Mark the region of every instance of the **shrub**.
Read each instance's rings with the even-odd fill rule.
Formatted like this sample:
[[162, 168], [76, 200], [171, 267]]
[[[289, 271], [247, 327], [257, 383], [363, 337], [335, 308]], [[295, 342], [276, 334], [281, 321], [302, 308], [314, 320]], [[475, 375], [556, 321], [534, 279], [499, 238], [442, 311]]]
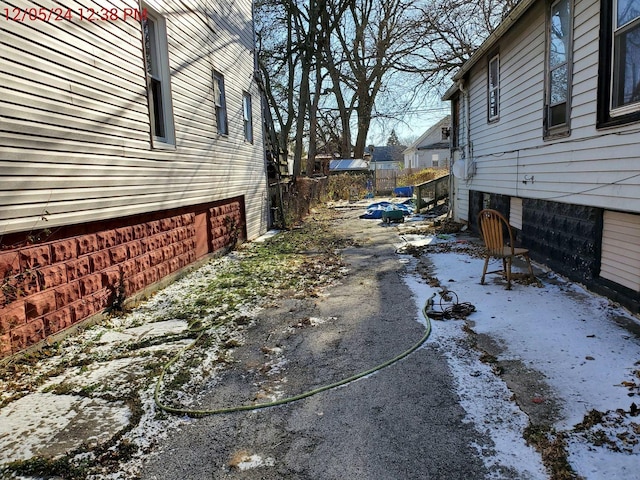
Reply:
[[367, 192], [367, 181], [371, 179], [370, 175], [363, 173], [360, 174], [344, 173], [329, 175], [327, 194], [330, 200], [347, 200], [355, 194], [361, 198], [365, 196]]

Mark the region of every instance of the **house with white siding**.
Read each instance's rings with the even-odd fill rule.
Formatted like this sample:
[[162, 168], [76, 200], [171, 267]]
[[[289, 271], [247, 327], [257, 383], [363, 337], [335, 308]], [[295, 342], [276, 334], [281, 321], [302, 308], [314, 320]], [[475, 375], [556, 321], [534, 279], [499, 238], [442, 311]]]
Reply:
[[255, 76], [252, 0], [187, 0], [183, 2], [116, 0], [94, 3], [14, 0], [3, 9], [0, 24], [0, 357], [20, 351], [105, 310], [116, 301], [139, 294], [175, 275], [189, 265], [266, 231], [269, 215], [267, 181], [262, 131], [261, 95]]
[[476, 226], [478, 212], [484, 207], [494, 208], [505, 214], [517, 231], [519, 241], [531, 250], [534, 257], [561, 273], [617, 300], [637, 311], [640, 301], [640, 2], [628, 0], [522, 0], [454, 76], [454, 83], [444, 96], [452, 105], [452, 154], [455, 179], [452, 198], [454, 217]]
[[445, 167], [449, 166], [450, 151], [449, 147], [450, 125], [450, 116], [446, 116], [428, 129], [403, 151], [405, 169], [422, 169], [436, 167]]

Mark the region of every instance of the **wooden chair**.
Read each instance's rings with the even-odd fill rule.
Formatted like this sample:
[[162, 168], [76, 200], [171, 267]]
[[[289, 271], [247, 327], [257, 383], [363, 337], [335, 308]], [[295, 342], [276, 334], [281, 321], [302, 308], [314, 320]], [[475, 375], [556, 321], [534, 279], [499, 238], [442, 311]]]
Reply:
[[[514, 237], [512, 229], [507, 220], [500, 212], [490, 209], [484, 209], [479, 213], [478, 222], [481, 235], [486, 247], [484, 266], [481, 280], [481, 284], [484, 284], [486, 274], [499, 273], [507, 277], [507, 289], [511, 290], [511, 280], [512, 276], [511, 271], [512, 261], [514, 257], [520, 256], [524, 258], [528, 265], [529, 274], [533, 281], [536, 281], [533, 271], [529, 256], [528, 249], [514, 247]], [[502, 259], [503, 265], [503, 269], [490, 272], [487, 272], [488, 263], [491, 257]], [[508, 234], [508, 244], [505, 244], [505, 229]]]

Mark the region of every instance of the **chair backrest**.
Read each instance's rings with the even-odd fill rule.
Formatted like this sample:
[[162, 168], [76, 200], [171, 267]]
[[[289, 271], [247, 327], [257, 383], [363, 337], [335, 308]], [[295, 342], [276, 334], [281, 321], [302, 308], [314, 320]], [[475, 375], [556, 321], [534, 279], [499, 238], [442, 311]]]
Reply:
[[483, 209], [478, 216], [478, 222], [481, 235], [487, 249], [491, 255], [501, 256], [504, 254], [505, 238], [504, 231], [508, 231], [509, 240], [509, 244], [512, 256], [514, 252], [514, 240], [512, 230], [506, 218], [498, 211], [490, 209]]

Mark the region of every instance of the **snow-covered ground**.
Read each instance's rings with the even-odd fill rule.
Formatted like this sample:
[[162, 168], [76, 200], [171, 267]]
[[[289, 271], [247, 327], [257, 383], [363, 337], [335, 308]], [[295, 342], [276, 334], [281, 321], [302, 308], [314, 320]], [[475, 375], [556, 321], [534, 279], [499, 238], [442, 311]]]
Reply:
[[[512, 291], [505, 290], [505, 283], [490, 276], [486, 285], [479, 285], [483, 259], [468, 253], [466, 246], [451, 235], [432, 237], [406, 234], [403, 239], [423, 247], [441, 241], [447, 253], [428, 252], [428, 259], [440, 284], [455, 292], [460, 302], [471, 302], [477, 309], [469, 318], [476, 333], [491, 336], [501, 349], [499, 360], [517, 360], [542, 374], [551, 392], [524, 399], [535, 403], [553, 400], [561, 405], [555, 431], [566, 436], [570, 465], [585, 480], [637, 479], [640, 462], [640, 416], [630, 415], [631, 403], [640, 399], [640, 340], [615, 322], [621, 319], [640, 327], [638, 319], [621, 308], [549, 272], [539, 275], [542, 286], [514, 283]], [[94, 399], [90, 406], [87, 394], [107, 387], [124, 395], [131, 390], [141, 388], [141, 420], [123, 438], [140, 446], [140, 452], [121, 466], [121, 471], [92, 477], [104, 479], [122, 479], [134, 477], [142, 458], [168, 429], [179, 427], [185, 418], [158, 416], [154, 406], [152, 382], [131, 382], [131, 374], [141, 370], [142, 361], [155, 354], [163, 360], [191, 342], [180, 334], [186, 329], [186, 321], [175, 319], [168, 299], [182, 298], [188, 300], [214, 272], [216, 265], [208, 265], [172, 285], [128, 315], [88, 329], [65, 343], [65, 354], [41, 361], [33, 367], [45, 373], [73, 358], [95, 357], [96, 363], [74, 367], [30, 387], [31, 394], [9, 404], [0, 411], [0, 463], [27, 458], [34, 453], [46, 454], [46, 444], [55, 444], [60, 435], [72, 425], [85, 424], [88, 420], [77, 413], [89, 405], [95, 441], [99, 442], [108, 422], [112, 430], [119, 430], [130, 416], [129, 409], [119, 401], [111, 404]], [[479, 431], [487, 433], [494, 443], [476, 446], [495, 479], [549, 479], [538, 453], [522, 439], [529, 420], [515, 402], [505, 383], [469, 344], [462, 320], [434, 320], [432, 333], [428, 341], [437, 344], [446, 353], [468, 421]], [[420, 309], [431, 295], [440, 291], [412, 272], [406, 279]], [[605, 420], [581, 432], [573, 428], [593, 409], [602, 412]], [[238, 459], [238, 467], [250, 468], [255, 464], [269, 464], [271, 459], [257, 459], [247, 455]], [[135, 350], [135, 354], [126, 354], [128, 344], [160, 338], [164, 340]], [[83, 439], [66, 435], [65, 441], [81, 443]], [[519, 473], [517, 477], [505, 472], [500, 466]], [[62, 386], [69, 390], [68, 395], [52, 395], [61, 393]], [[6, 392], [0, 383], [0, 401]], [[251, 311], [242, 314], [252, 318]]]
[[[496, 275], [488, 276], [485, 286], [479, 283], [484, 260], [468, 253], [464, 243], [457, 243], [454, 236], [445, 236], [451, 247], [443, 249], [447, 253], [428, 253], [428, 259], [433, 265], [432, 275], [440, 280], [442, 286], [456, 293], [460, 302], [469, 302], [477, 308], [469, 317], [477, 334], [486, 334], [497, 342], [502, 352], [497, 360], [517, 360], [542, 374], [560, 408], [559, 418], [554, 425], [556, 432], [566, 435], [569, 462], [574, 471], [587, 480], [640, 479], [640, 416], [631, 416], [632, 403], [640, 401], [640, 342], [637, 336], [619, 325], [620, 321], [640, 325], [638, 318], [605, 299], [546, 271], [538, 275], [542, 286], [514, 283], [512, 290], [505, 290], [506, 283]], [[481, 446], [488, 467], [497, 464], [510, 466], [520, 473], [519, 478], [549, 478], [540, 465], [540, 456], [524, 443], [522, 435], [527, 419], [510, 398], [510, 393], [502, 379], [491, 371], [491, 366], [478, 361], [478, 354], [461, 344], [463, 322], [459, 320], [435, 321], [430, 339], [446, 351], [468, 419], [479, 430], [490, 434], [495, 446], [487, 451]], [[407, 279], [420, 309], [430, 295], [442, 289], [429, 286], [415, 275]], [[605, 414], [604, 421], [584, 431], [573, 429], [592, 409]], [[443, 242], [436, 237], [404, 237], [416, 245]], [[549, 400], [537, 395], [523, 401], [542, 402]]]

